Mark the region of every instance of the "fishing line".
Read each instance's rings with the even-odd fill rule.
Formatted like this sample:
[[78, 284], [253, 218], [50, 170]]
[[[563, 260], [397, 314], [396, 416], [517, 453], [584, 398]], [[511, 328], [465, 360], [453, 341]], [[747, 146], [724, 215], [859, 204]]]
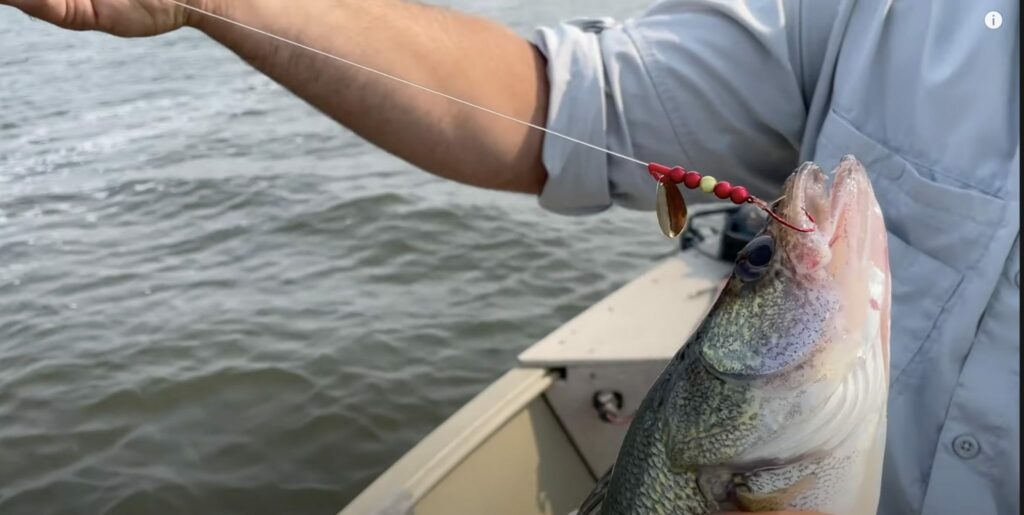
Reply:
[[[714, 193], [719, 199], [731, 199], [735, 204], [750, 203], [762, 209], [772, 218], [784, 226], [799, 232], [814, 232], [813, 219], [808, 215], [813, 227], [799, 227], [783, 219], [764, 201], [748, 193], [746, 188], [732, 185], [725, 181], [718, 182], [713, 177], [700, 175], [693, 171], [687, 171], [679, 166], [672, 168], [656, 163], [649, 163], [517, 118], [382, 71], [329, 53], [246, 24], [187, 4], [179, 0], [167, 1], [190, 11], [222, 21], [374, 74], [501, 118], [563, 139], [645, 167], [658, 184], [657, 195], [668, 195], [673, 201], [668, 203], [659, 202], [659, 206], [666, 205], [674, 211], [663, 216], [659, 207], [659, 221], [665, 234], [671, 237], [677, 237], [682, 227], [674, 227], [681, 220], [685, 225], [686, 217], [686, 206], [680, 195], [677, 200], [678, 188], [664, 188], [670, 183], [678, 184], [682, 183], [691, 189], [699, 188], [706, 193]], [[671, 220], [672, 227], [667, 226], [663, 220]]]
[[444, 98], [488, 113], [499, 117], [552, 135], [608, 154], [647, 167], [648, 163], [640, 160], [578, 139], [561, 133], [505, 114], [425, 86], [373, 68], [282, 37], [225, 17], [192, 6], [177, 0], [166, 0], [179, 6], [246, 29], [317, 54], [355, 67]]

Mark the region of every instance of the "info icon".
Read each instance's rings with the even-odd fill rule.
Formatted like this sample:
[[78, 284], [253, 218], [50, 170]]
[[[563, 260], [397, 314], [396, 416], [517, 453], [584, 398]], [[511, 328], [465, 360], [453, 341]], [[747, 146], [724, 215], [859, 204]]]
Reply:
[[997, 29], [1001, 26], [1003, 22], [1003, 18], [1001, 14], [997, 11], [990, 11], [985, 15], [984, 22], [988, 28], [993, 30]]

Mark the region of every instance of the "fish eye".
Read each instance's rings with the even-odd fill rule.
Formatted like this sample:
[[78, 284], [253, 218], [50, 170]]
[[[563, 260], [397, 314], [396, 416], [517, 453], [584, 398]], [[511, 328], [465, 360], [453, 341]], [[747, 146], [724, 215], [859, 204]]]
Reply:
[[775, 247], [774, 238], [766, 234], [754, 238], [748, 243], [738, 255], [735, 270], [736, 275], [744, 282], [751, 282], [760, 279], [767, 271], [774, 255]]

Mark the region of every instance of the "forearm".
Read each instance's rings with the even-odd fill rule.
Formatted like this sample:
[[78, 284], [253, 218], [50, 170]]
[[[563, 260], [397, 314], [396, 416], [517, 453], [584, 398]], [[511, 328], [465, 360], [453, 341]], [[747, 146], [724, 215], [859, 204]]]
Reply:
[[[287, 0], [207, 0], [201, 7], [242, 23], [532, 123], [544, 125], [547, 107], [547, 85], [544, 59], [529, 42], [495, 23], [439, 8], [389, 0], [309, 0], [294, 2]], [[538, 194], [547, 176], [540, 159], [543, 133], [245, 29], [193, 12], [187, 22], [219, 41], [286, 88], [369, 141], [437, 175], [477, 186]]]

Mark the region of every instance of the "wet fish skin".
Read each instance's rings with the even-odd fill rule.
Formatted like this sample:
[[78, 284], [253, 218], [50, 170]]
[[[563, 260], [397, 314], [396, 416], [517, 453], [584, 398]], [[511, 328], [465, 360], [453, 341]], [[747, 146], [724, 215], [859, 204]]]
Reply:
[[865, 169], [850, 155], [836, 169], [831, 191], [825, 191], [825, 176], [815, 164], [805, 164], [788, 179], [777, 211], [790, 220], [803, 220], [805, 209], [818, 226], [814, 233], [799, 233], [771, 223], [750, 245], [774, 245], [770, 266], [751, 279], [749, 262], [739, 264], [709, 314], [651, 387], [628, 431], [614, 467], [580, 510], [580, 514], [668, 514], [699, 515], [728, 510], [759, 511], [794, 509], [846, 514], [873, 513], [877, 505], [885, 431], [885, 412], [887, 392], [890, 285], [885, 227]]

